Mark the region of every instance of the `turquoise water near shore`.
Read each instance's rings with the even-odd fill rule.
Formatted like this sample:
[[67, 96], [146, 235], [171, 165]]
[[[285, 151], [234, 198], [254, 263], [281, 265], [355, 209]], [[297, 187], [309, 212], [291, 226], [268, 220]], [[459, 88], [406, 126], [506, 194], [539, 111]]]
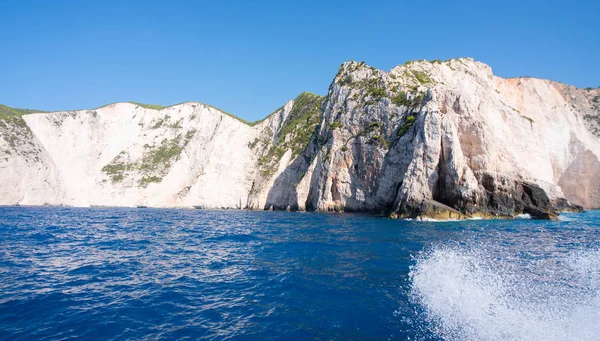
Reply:
[[452, 340], [597, 340], [600, 330], [600, 212], [592, 211], [581, 214], [564, 214], [561, 221], [516, 220], [441, 222], [413, 222], [350, 214], [144, 209], [92, 209], [35, 207], [1, 207], [0, 212], [0, 340], [102, 339], [107, 340], [177, 339], [236, 340], [297, 339]]

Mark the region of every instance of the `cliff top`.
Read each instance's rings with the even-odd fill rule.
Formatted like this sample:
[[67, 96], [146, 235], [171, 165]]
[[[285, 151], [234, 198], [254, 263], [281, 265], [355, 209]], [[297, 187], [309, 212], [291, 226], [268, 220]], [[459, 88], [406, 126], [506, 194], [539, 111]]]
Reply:
[[18, 116], [35, 113], [44, 113], [44, 111], [28, 109], [25, 109], [13, 108], [0, 104], [0, 118], [2, 118], [14, 116]]
[[[29, 114], [42, 113], [67, 112], [83, 111], [94, 110], [111, 106], [122, 105], [133, 105], [145, 108], [146, 109], [159, 111], [165, 109], [167, 109], [183, 105], [202, 105], [206, 107], [211, 108], [231, 117], [247, 125], [252, 126], [259, 124], [278, 112], [284, 107], [282, 106], [278, 108], [270, 114], [259, 120], [255, 121], [248, 121], [242, 118], [206, 103], [201, 102], [189, 101], [166, 106], [154, 104], [148, 104], [130, 101], [128, 102], [117, 102], [106, 104], [94, 109], [87, 109], [65, 110], [51, 112], [39, 110], [14, 108], [0, 104], [0, 119], [5, 117], [16, 116], [20, 116]], [[309, 92], [304, 92], [297, 96], [295, 100], [308, 96], [319, 96]]]
[[[430, 87], [445, 82], [453, 72], [462, 72], [473, 76], [477, 75], [493, 76], [491, 67], [484, 63], [476, 61], [472, 58], [453, 58], [445, 61], [439, 60], [422, 60], [408, 61], [404, 64], [393, 67], [389, 72], [367, 65], [364, 61], [360, 62], [351, 60], [343, 63], [340, 67], [334, 79], [334, 83], [341, 85], [351, 84], [368, 86], [375, 79], [383, 79], [386, 84], [392, 86], [396, 84], [416, 90]], [[104, 105], [95, 109], [99, 109], [113, 105], [136, 105], [151, 110], [161, 110], [188, 104], [200, 104], [219, 111], [249, 126], [255, 126], [281, 110], [282, 106], [260, 120], [251, 122], [218, 108], [202, 102], [189, 101], [166, 106], [155, 104], [148, 104], [130, 101], [131, 102], [117, 102]], [[0, 118], [38, 113], [47, 113], [47, 111], [28, 109], [19, 109], [0, 104]], [[600, 100], [600, 87], [594, 88], [584, 88], [587, 92], [587, 96], [596, 103]], [[527, 76], [506, 79], [539, 79]], [[570, 87], [575, 87], [551, 80], [544, 80]], [[316, 95], [308, 92], [304, 92], [296, 98], [300, 98], [306, 94]], [[83, 110], [64, 110], [56, 112], [70, 112]]]

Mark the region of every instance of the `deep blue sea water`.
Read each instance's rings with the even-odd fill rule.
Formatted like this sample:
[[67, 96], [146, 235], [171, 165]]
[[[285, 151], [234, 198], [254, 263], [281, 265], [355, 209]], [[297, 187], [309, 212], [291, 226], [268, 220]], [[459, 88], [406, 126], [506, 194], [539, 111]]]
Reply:
[[0, 207], [0, 340], [146, 340], [151, 339], [260, 340], [352, 339], [356, 340], [600, 340], [600, 211], [563, 215], [563, 221], [512, 220], [508, 221], [411, 222], [362, 215], [342, 214], [149, 209], [104, 209]]

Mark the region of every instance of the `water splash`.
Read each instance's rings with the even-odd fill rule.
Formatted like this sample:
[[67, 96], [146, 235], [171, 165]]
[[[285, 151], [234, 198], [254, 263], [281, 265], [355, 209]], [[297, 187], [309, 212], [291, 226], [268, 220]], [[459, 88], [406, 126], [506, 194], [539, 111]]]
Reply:
[[461, 244], [447, 244], [434, 247], [418, 256], [409, 274], [411, 285], [411, 299], [422, 308], [431, 332], [446, 340], [597, 340], [600, 334], [600, 255], [599, 249], [555, 254], [551, 257], [536, 257], [529, 254], [512, 250], [501, 242], [491, 245]]

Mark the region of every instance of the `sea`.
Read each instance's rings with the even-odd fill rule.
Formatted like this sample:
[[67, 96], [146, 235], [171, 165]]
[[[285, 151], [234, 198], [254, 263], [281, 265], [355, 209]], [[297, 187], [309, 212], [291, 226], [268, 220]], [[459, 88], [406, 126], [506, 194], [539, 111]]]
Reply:
[[408, 221], [358, 214], [166, 209], [26, 207], [0, 207], [0, 340], [569, 340], [600, 340], [600, 211], [561, 215], [560, 221], [528, 220]]

